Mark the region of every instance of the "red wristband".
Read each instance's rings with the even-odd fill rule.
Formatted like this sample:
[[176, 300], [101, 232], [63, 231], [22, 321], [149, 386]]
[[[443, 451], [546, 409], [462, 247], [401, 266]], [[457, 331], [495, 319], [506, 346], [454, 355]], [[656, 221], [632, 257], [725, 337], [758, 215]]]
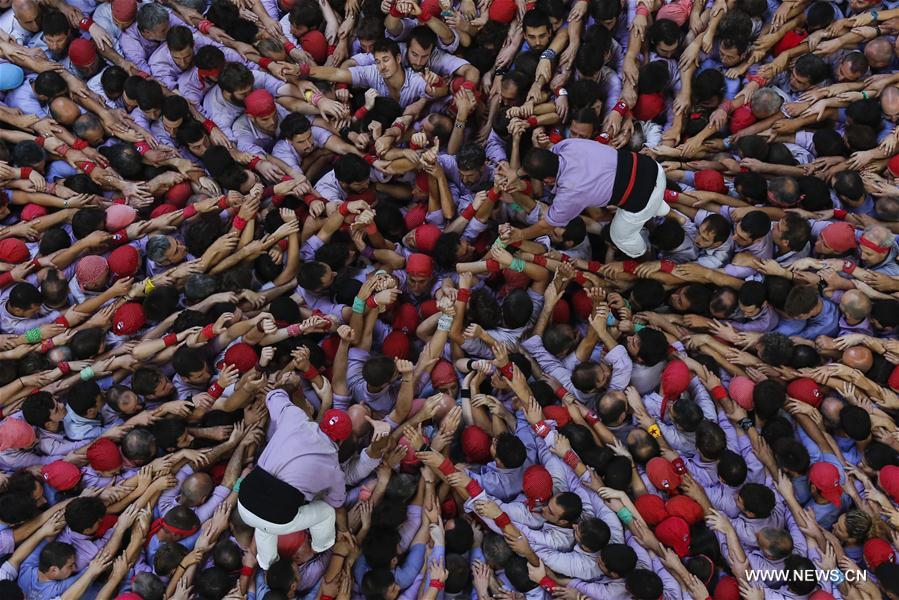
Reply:
[[549, 132], [548, 136], [550, 140], [550, 142], [554, 145], [557, 143], [561, 142], [564, 138], [558, 130], [553, 129]]
[[189, 205], [183, 209], [182, 213], [183, 219], [188, 219], [196, 215], [198, 211], [194, 205]]
[[314, 366], [310, 365], [309, 369], [308, 369], [302, 373], [302, 377], [308, 380], [312, 380], [319, 376], [319, 370]]
[[586, 422], [591, 426], [596, 424], [600, 420], [596, 414], [594, 412], [590, 411], [590, 412], [586, 413], [585, 418]]
[[580, 461], [579, 457], [575, 451], [570, 448], [566, 453], [563, 458], [563, 462], [567, 465], [573, 469], [576, 468]]
[[483, 488], [480, 485], [475, 479], [471, 479], [465, 488], [471, 498], [476, 497], [483, 492]]
[[54, 150], [55, 153], [60, 155], [61, 156], [65, 157], [68, 152], [70, 148], [67, 144], [63, 143], [57, 146]]
[[681, 457], [679, 457], [671, 461], [671, 463], [676, 473], [681, 474], [686, 473], [686, 467], [684, 461]]
[[501, 530], [507, 525], [511, 524], [511, 520], [509, 516], [504, 512], [494, 519], [495, 525]]
[[216, 381], [207, 389], [207, 393], [211, 396], [216, 399], [220, 398], [224, 391], [224, 390]]
[[542, 438], [544, 438], [550, 433], [551, 429], [548, 425], [544, 420], [539, 420], [541, 421], [531, 426], [535, 434]]
[[445, 586], [445, 584], [439, 580], [437, 579], [431, 579], [429, 582], [429, 587], [432, 588], [439, 590], [443, 590]]
[[71, 327], [69, 322], [65, 316], [61, 316], [54, 320], [54, 324], [58, 324], [62, 325], [67, 328], [67, 329]]
[[267, 70], [270, 64], [273, 62], [271, 58], [265, 57], [263, 57], [259, 59], [258, 63], [260, 67]]
[[177, 335], [173, 333], [164, 336], [163, 339], [165, 347], [169, 347], [174, 346], [177, 342]]
[[487, 191], [487, 198], [492, 201], [495, 201], [499, 199], [500, 195], [496, 190], [495, 188], [492, 188]]
[[537, 265], [542, 267], [546, 267], [547, 263], [547, 260], [545, 256], [541, 255], [534, 255], [532, 262]]
[[664, 192], [663, 198], [666, 203], [673, 203], [677, 201], [679, 197], [679, 192], [674, 190], [666, 189]]
[[79, 22], [79, 28], [81, 31], [88, 32], [91, 26], [94, 22], [90, 16], [84, 16]]
[[511, 380], [514, 372], [513, 367], [513, 363], [509, 362], [504, 366], [500, 368], [500, 372], [506, 379]]
[[529, 116], [526, 121], [530, 127], [534, 127], [538, 126], [539, 122], [536, 116]]
[[449, 458], [445, 458], [444, 460], [438, 468], [441, 473], [445, 475], [449, 475], [456, 472], [455, 466], [453, 462]]
[[538, 585], [542, 588], [547, 592], [551, 593], [556, 587], [556, 583], [552, 579], [548, 577], [543, 577], [540, 581]]
[[227, 210], [230, 206], [228, 201], [227, 196], [224, 195], [219, 198], [217, 205], [221, 210]]
[[63, 361], [61, 361], [57, 363], [57, 368], [59, 368], [63, 375], [67, 375], [71, 372], [71, 368], [68, 363], [69, 362]]
[[619, 113], [622, 117], [626, 117], [628, 113], [628, 106], [623, 100], [619, 100], [613, 107], [613, 111]]
[[713, 388], [710, 393], [713, 399], [717, 401], [727, 397], [728, 395], [727, 391], [722, 385], [718, 385]]
[[46, 139], [44, 136], [38, 135], [33, 141], [41, 147], [45, 147], [44, 146]]
[[248, 170], [249, 169], [255, 169], [259, 163], [263, 160], [262, 157], [258, 156], [253, 156], [253, 158], [251, 159], [247, 165]]
[[633, 260], [624, 260], [623, 263], [623, 268], [624, 272], [630, 274], [634, 274], [636, 269], [638, 265], [637, 261]]
[[206, 19], [202, 19], [197, 23], [197, 28], [200, 32], [204, 34], [208, 34], [213, 25], [212, 21]]
[[647, 16], [649, 16], [650, 12], [648, 8], [644, 5], [643, 6], [642, 4], [637, 6], [636, 11], [636, 15]]
[[207, 134], [211, 133], [213, 129], [217, 127], [216, 123], [210, 119], [205, 119], [202, 124], [203, 127]]
[[201, 335], [208, 341], [215, 337], [214, 328], [214, 324], [210, 324], [203, 327], [201, 331]]
[[54, 348], [55, 345], [52, 339], [46, 339], [41, 342], [41, 346], [40, 351], [41, 353], [45, 353]]
[[398, 10], [395, 1], [391, 6], [389, 11], [389, 15], [394, 18], [401, 19], [405, 17], [405, 14]]
[[89, 161], [81, 161], [76, 163], [76, 166], [82, 169], [84, 173], [89, 175], [95, 169], [97, 165], [93, 162]]
[[602, 266], [602, 263], [598, 261], [589, 261], [588, 264], [588, 271], [593, 272], [598, 272]]
[[20, 170], [20, 178], [23, 179], [27, 179], [33, 171], [33, 167], [21, 167]]
[[364, 106], [356, 110], [353, 116], [355, 120], [360, 120], [364, 119], [368, 112], [368, 108]]
[[80, 138], [76, 138], [74, 142], [72, 143], [71, 147], [77, 150], [81, 150], [85, 148], [90, 144], [85, 140]]
[[842, 272], [848, 274], [852, 274], [856, 268], [857, 264], [851, 260], [847, 259], [843, 263]]
[[290, 54], [297, 46], [293, 43], [289, 41], [286, 41], [283, 46], [284, 51], [286, 54]]
[[466, 303], [469, 301], [471, 294], [471, 290], [467, 288], [460, 288], [457, 293], [456, 301]]
[[494, 259], [487, 259], [485, 262], [488, 271], [493, 273], [500, 272], [501, 268], [500, 264]]
[[664, 273], [671, 273], [674, 269], [676, 265], [673, 261], [669, 260], [661, 260], [660, 263], [660, 270]]
[[747, 81], [757, 83], [761, 87], [767, 86], [768, 80], [758, 75], [748, 75], [746, 77]]
[[299, 73], [302, 78], [308, 78], [310, 74], [311, 70], [311, 67], [306, 63], [304, 63], [300, 65]]
[[844, 220], [848, 214], [846, 210], [844, 209], [839, 208], [835, 208], [834, 210], [833, 208], [833, 214], [834, 218], [841, 220]]
[[247, 221], [239, 216], [235, 216], [232, 223], [233, 227], [239, 231], [241, 231], [247, 226]]
[[119, 245], [125, 244], [129, 241], [127, 233], [125, 229], [122, 229], [112, 234], [111, 240], [114, 244]]
[[144, 155], [151, 149], [149, 144], [146, 141], [142, 140], [135, 143], [134, 146], [135, 150], [142, 156]]
[[[253, 576], [254, 572], [254, 568], [249, 566], [242, 566], [239, 573], [241, 577], [249, 577]], [[324, 598], [324, 596], [321, 597]]]
[[583, 272], [579, 270], [575, 272], [574, 281], [579, 285], [583, 287], [587, 283], [587, 278]]
[[561, 400], [566, 396], [568, 392], [567, 391], [564, 387], [560, 386], [560, 387], [556, 388], [554, 392], [557, 398]]
[[473, 204], [469, 204], [461, 213], [461, 217], [469, 221], [474, 218], [477, 212]]
[[378, 160], [378, 156], [374, 154], [369, 153], [369, 154], [364, 155], [363, 158], [367, 164], [372, 165]]
[[364, 304], [370, 308], [377, 308], [377, 303], [374, 297], [369, 295]]
[[533, 193], [533, 185], [530, 179], [523, 180], [525, 185], [524, 189], [520, 190], [520, 192], [530, 197]]
[[6, 287], [11, 284], [14, 280], [11, 272], [5, 272], [0, 275], [0, 288]]

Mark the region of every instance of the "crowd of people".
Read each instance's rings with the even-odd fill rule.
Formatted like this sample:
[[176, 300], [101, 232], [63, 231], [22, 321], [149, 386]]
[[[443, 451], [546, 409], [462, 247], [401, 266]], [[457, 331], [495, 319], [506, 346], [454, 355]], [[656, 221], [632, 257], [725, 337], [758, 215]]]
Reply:
[[899, 128], [899, 2], [872, 0], [78, 0], [0, 0], [0, 599], [5, 600], [380, 599], [899, 600]]

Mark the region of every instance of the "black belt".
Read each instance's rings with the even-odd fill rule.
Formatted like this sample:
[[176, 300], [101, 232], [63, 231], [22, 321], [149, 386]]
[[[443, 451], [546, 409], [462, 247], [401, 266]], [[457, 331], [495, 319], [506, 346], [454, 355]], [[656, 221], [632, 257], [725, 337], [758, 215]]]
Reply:
[[619, 150], [616, 172], [610, 204], [614, 204], [621, 208], [633, 213], [643, 210], [647, 205], [650, 197], [656, 186], [659, 166], [653, 159], [648, 156], [629, 151]]
[[306, 499], [303, 493], [293, 486], [279, 479], [261, 468], [255, 467], [241, 482], [238, 498], [241, 505], [256, 516], [275, 524], [286, 524], [291, 522], [296, 516], [299, 509], [306, 504]]

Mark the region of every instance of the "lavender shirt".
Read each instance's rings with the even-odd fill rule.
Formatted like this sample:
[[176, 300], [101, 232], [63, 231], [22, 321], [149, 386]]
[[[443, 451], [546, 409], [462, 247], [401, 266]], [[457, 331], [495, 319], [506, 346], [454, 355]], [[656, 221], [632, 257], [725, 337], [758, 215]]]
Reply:
[[576, 139], [568, 139], [555, 144], [551, 150], [559, 157], [559, 167], [555, 185], [551, 187], [555, 197], [545, 218], [548, 223], [557, 227], [564, 227], [575, 217], [588, 207], [603, 207], [607, 205], [612, 195], [619, 152], [613, 148], [592, 140]]

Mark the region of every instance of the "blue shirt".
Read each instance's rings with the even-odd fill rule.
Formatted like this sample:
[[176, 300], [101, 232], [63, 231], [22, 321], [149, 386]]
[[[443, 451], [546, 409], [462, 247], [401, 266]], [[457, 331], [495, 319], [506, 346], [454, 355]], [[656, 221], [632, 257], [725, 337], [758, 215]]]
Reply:
[[38, 564], [40, 552], [47, 543], [43, 541], [28, 557], [22, 564], [19, 572], [18, 583], [25, 596], [26, 600], [51, 600], [60, 596], [77, 581], [80, 574], [76, 573], [64, 580], [39, 581], [39, 575]]

